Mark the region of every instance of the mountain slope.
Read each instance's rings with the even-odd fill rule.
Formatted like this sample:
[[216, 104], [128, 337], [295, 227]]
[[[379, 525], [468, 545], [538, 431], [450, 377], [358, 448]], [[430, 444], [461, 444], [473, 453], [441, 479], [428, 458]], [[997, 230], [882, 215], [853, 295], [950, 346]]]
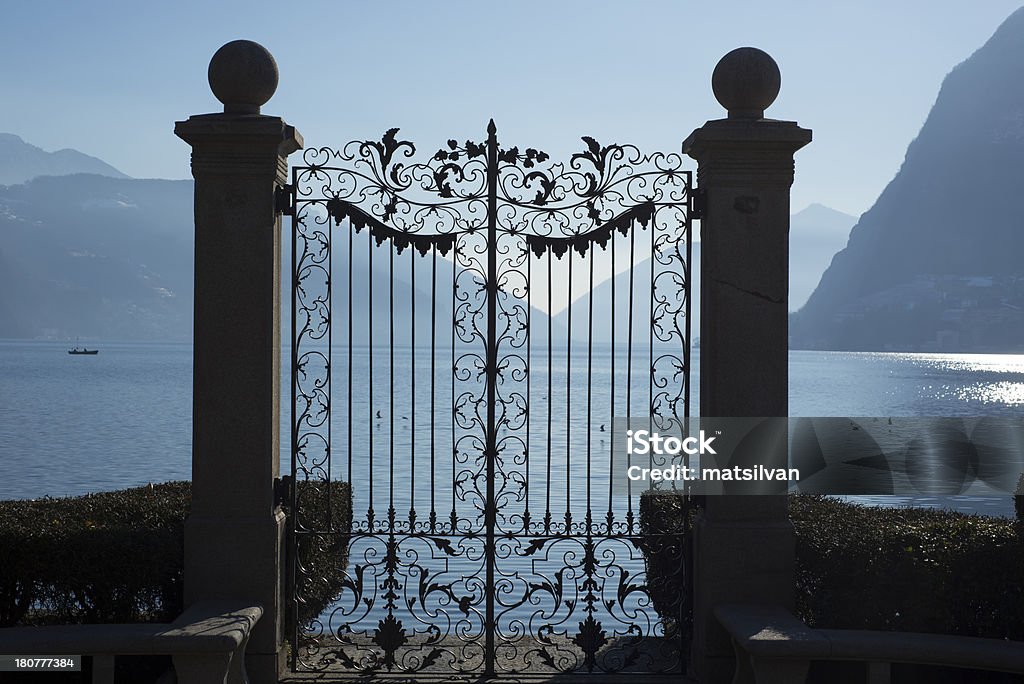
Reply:
[[[453, 282], [459, 285], [454, 309], [465, 322], [460, 324], [467, 339], [476, 331], [481, 337], [457, 343], [461, 347], [482, 345], [486, 329], [485, 296], [476, 273], [459, 268], [458, 274], [453, 274], [452, 260], [438, 256], [436, 276], [432, 273], [432, 256], [422, 256], [412, 248], [394, 256], [393, 275], [389, 242], [367, 249], [370, 238], [364, 230], [354, 238], [351, 265], [351, 325], [354, 346], [368, 345], [372, 331], [374, 346], [387, 345], [390, 339], [397, 346], [411, 346], [414, 331], [417, 348], [430, 346], [433, 325], [436, 346], [450, 347], [453, 327]], [[348, 222], [332, 227], [333, 256], [332, 331], [334, 344], [347, 344], [350, 324]], [[291, 227], [286, 219], [284, 223], [283, 260], [285, 275], [282, 281], [286, 290], [282, 292], [285, 336], [290, 335], [290, 292], [287, 273], [291, 268]], [[503, 292], [499, 298], [500, 309], [514, 314], [514, 325], [526, 321], [526, 301]], [[303, 284], [308, 297], [307, 306], [314, 306], [316, 296], [324, 296], [323, 272], [311, 268]], [[533, 306], [530, 311], [532, 340], [536, 344], [547, 343], [547, 318], [544, 312]], [[566, 334], [561, 325], [556, 323], [552, 329], [553, 340]], [[305, 317], [299, 316], [298, 325], [303, 326]], [[505, 325], [504, 317], [498, 320]]]
[[852, 227], [858, 220], [854, 217], [819, 204], [812, 204], [791, 217], [790, 236], [790, 280], [789, 309], [794, 312], [802, 307], [815, 289], [834, 255], [846, 245]]
[[[802, 305], [813, 290], [832, 257], [846, 242], [850, 228], [856, 221], [854, 217], [818, 204], [813, 204], [791, 217], [790, 244], [790, 309], [797, 309]], [[573, 337], [581, 341], [586, 341], [589, 319], [589, 302], [591, 295], [595, 300], [593, 325], [597, 341], [609, 341], [611, 333], [611, 277], [595, 285], [593, 294], [583, 294], [573, 301], [572, 323]], [[634, 337], [647, 341], [646, 322], [650, 309], [650, 259], [644, 259], [634, 268], [634, 286], [637, 293], [634, 303]], [[691, 338], [699, 337], [700, 303], [700, 276], [701, 242], [694, 242], [692, 246]], [[615, 279], [617, 341], [625, 340], [629, 282], [629, 271], [619, 272]], [[568, 322], [568, 310], [563, 310], [553, 319], [564, 327]]]
[[59, 176], [83, 173], [95, 174], [115, 178], [128, 178], [123, 173], [99, 159], [71, 149], [64, 149], [50, 153], [26, 142], [16, 135], [0, 132], [0, 185], [10, 185], [19, 184], [40, 176]]
[[1024, 78], [1024, 7], [1010, 16], [983, 47], [948, 74], [919, 136], [909, 146], [902, 168], [852, 230], [848, 246], [837, 254], [805, 307], [792, 318], [791, 332], [795, 347], [838, 349], [891, 349], [1006, 350], [1024, 348], [1023, 282], [1024, 224], [1019, 197], [1024, 184], [1024, 91], [1017, 86]]
[[[636, 263], [632, 275], [634, 295], [631, 327], [629, 314], [630, 273], [628, 268], [596, 284], [591, 292], [577, 298], [572, 302], [571, 333], [576, 343], [585, 344], [592, 328], [594, 343], [607, 344], [612, 341], [612, 320], [615, 322], [615, 345], [623, 350], [628, 343], [630, 326], [632, 330], [634, 348], [646, 350], [651, 341], [648, 326], [651, 314], [651, 259], [647, 258]], [[699, 336], [700, 288], [699, 267], [701, 255], [701, 242], [694, 242], [692, 248], [691, 328], [689, 333], [691, 340]], [[655, 299], [666, 298], [675, 306], [680, 306], [682, 294], [674, 278], [660, 265], [655, 272], [658, 284], [655, 288]], [[664, 326], [685, 325], [685, 317], [665, 316], [658, 313]], [[570, 322], [568, 309], [563, 309], [553, 319], [556, 324], [566, 328]], [[673, 336], [669, 344], [675, 346], [681, 343], [677, 336]], [[615, 314], [612, 318], [613, 282]], [[593, 322], [591, 326], [591, 298], [593, 302]], [[672, 272], [679, 270], [679, 265], [673, 265]], [[660, 334], [665, 335], [669, 331], [665, 327]]]
[[[0, 338], [65, 338], [171, 341], [190, 341], [192, 333], [194, 236], [192, 181], [118, 179], [94, 175], [42, 176], [22, 185], [0, 186]], [[367, 343], [371, 308], [375, 344], [386, 344], [391, 335], [390, 249], [374, 246], [371, 278], [365, 230], [357, 239], [353, 263], [353, 313], [356, 344]], [[415, 298], [417, 344], [430, 344], [431, 262], [417, 255], [415, 295], [411, 286], [410, 261], [412, 249], [395, 258], [394, 285], [394, 343], [411, 344], [412, 305]], [[335, 228], [334, 301], [335, 343], [348, 339], [347, 248], [346, 224]], [[450, 343], [452, 312], [452, 261], [439, 259], [436, 287], [439, 296], [436, 311], [438, 346]], [[283, 221], [283, 331], [289, 336], [290, 312], [291, 224]], [[460, 285], [467, 293], [474, 289], [471, 277], [461, 276]], [[546, 337], [546, 324], [535, 324], [535, 341]], [[533, 321], [546, 321], [546, 315], [534, 309]], [[373, 303], [368, 302], [372, 282]]]
[[[191, 338], [193, 278], [192, 182], [184, 181], [138, 180], [87, 174], [41, 177], [23, 184], [0, 187], [0, 337], [24, 337], [187, 340]], [[852, 218], [816, 204], [793, 216], [791, 240], [792, 301], [795, 305], [815, 284], [826, 261], [841, 243]], [[375, 344], [391, 337], [388, 249], [375, 247], [373, 277], [369, 273], [365, 234], [358, 237], [353, 273], [355, 342], [366, 342], [370, 319], [369, 284], [373, 282], [373, 329]], [[394, 339], [397, 344], [411, 343], [412, 295], [409, 252], [395, 258]], [[339, 240], [334, 251], [335, 302], [335, 340], [347, 340], [347, 240]], [[430, 342], [430, 259], [417, 258], [415, 297], [417, 345]], [[451, 261], [439, 261], [436, 316], [440, 344], [446, 344], [451, 335]], [[645, 327], [649, 308], [649, 262], [638, 263], [635, 275], [634, 336], [637, 344], [648, 338]], [[610, 338], [610, 280], [595, 285], [595, 341]], [[623, 319], [627, 311], [628, 273], [616, 276], [617, 342], [627, 337]], [[578, 341], [586, 341], [587, 295], [573, 303], [573, 336]], [[694, 249], [693, 337], [698, 336], [700, 243]], [[534, 344], [543, 344], [547, 337], [547, 315], [535, 308], [530, 318]], [[561, 345], [566, 333], [567, 311], [553, 320], [552, 338]], [[285, 270], [290, 268], [290, 224], [284, 221]], [[289, 292], [285, 292], [284, 323], [290, 324]], [[546, 297], [545, 282], [537, 282], [534, 296]], [[333, 228], [338, 237], [347, 226]]]
[[0, 337], [97, 337], [125, 339], [189, 339], [191, 335], [193, 237], [192, 185], [191, 181], [133, 180], [81, 174], [66, 176], [44, 176], [21, 185], [0, 187], [0, 313]]

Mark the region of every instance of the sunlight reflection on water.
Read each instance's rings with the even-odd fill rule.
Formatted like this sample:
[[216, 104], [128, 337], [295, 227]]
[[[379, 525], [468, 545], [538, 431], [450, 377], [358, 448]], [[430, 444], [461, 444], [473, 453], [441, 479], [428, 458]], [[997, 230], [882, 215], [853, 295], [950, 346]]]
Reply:
[[1005, 382], [987, 383], [976, 383], [962, 387], [944, 387], [938, 390], [936, 394], [940, 397], [947, 396], [954, 399], [965, 401], [976, 401], [984, 403], [995, 403], [1016, 406], [1024, 404], [1024, 382]]
[[[927, 385], [937, 399], [1004, 406], [1024, 406], [1024, 355], [970, 354], [892, 354], [889, 358], [909, 365], [936, 379], [949, 379], [951, 375], [958, 380], [962, 378], [967, 382], [940, 382]], [[962, 377], [966, 374], [974, 376], [970, 381]]]

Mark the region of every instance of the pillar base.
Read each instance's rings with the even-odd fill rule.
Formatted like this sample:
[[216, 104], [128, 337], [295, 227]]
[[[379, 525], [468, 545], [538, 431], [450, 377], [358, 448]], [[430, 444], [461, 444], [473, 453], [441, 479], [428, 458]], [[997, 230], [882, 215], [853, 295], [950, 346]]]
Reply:
[[793, 611], [795, 599], [795, 537], [793, 525], [788, 519], [766, 520], [711, 520], [702, 512], [696, 521], [694, 543], [694, 634], [691, 648], [690, 675], [704, 684], [726, 684], [732, 681], [735, 665], [735, 656], [729, 635], [718, 623], [713, 613], [714, 606], [723, 603], [740, 603], [781, 605]]
[[199, 600], [222, 599], [237, 599], [259, 603], [264, 609], [263, 618], [256, 623], [246, 650], [246, 660], [249, 679], [254, 684], [276, 684], [285, 653], [282, 643], [283, 588], [281, 580], [284, 576], [283, 555], [286, 514], [279, 508], [266, 517], [227, 517], [193, 514], [185, 522], [185, 606]]

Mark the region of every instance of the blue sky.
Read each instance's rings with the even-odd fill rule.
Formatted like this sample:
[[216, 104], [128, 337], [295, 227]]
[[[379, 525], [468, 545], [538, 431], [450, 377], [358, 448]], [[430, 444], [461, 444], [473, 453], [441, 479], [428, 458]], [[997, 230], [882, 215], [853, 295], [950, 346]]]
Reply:
[[206, 85], [206, 67], [213, 52], [228, 39], [249, 38], [268, 46], [280, 64], [281, 86], [263, 112], [282, 116], [301, 131], [308, 144], [336, 146], [353, 138], [376, 137], [393, 125], [428, 153], [449, 138], [482, 138], [488, 118], [495, 117], [503, 143], [541, 148], [557, 159], [579, 149], [581, 134], [606, 142], [632, 142], [647, 150], [675, 150], [694, 127], [725, 114], [710, 93], [710, 74], [719, 57], [734, 47], [751, 44], [766, 50], [780, 62], [783, 90], [768, 116], [795, 120], [814, 130], [814, 142], [798, 154], [793, 209], [819, 202], [856, 215], [866, 210], [896, 171], [934, 101], [944, 75], [982, 45], [1021, 0], [814, 2], [810, 0], [709, 2], [653, 0], [614, 2], [563, 0], [505, 2], [227, 2], [15, 1], [7, 0], [0, 29], [0, 55], [3, 65], [0, 131], [15, 133], [47, 150], [71, 147], [102, 158], [133, 177], [187, 178], [188, 147], [172, 135], [173, 121], [220, 109]]

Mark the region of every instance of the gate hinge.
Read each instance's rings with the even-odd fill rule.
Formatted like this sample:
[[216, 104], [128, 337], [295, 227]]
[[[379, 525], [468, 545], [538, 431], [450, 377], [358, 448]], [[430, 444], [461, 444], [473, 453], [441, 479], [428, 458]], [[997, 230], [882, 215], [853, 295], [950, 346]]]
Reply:
[[294, 482], [294, 478], [290, 475], [285, 475], [274, 479], [274, 493], [275, 507], [278, 506], [290, 507], [292, 502], [292, 490]]
[[286, 184], [275, 189], [275, 211], [280, 214], [294, 216], [294, 185]]
[[690, 220], [699, 220], [703, 218], [706, 210], [706, 189], [698, 187], [691, 190]]

